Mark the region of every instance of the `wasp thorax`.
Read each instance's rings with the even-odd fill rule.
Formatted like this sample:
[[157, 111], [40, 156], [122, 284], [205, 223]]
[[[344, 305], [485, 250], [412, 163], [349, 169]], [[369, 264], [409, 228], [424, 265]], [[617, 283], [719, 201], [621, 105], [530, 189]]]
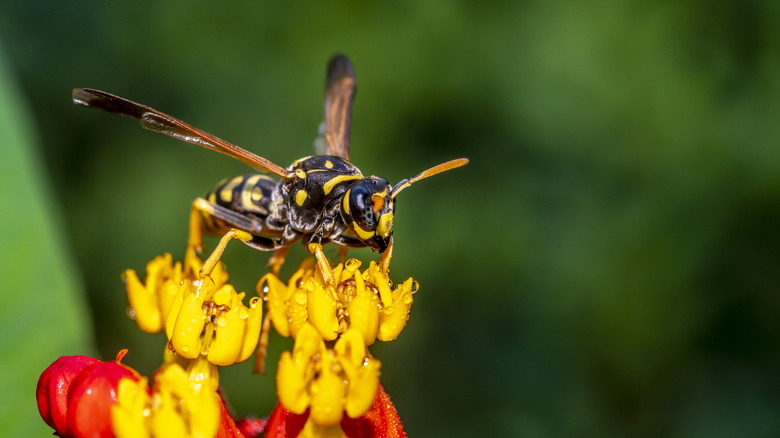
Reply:
[[373, 248], [382, 252], [386, 249], [392, 232], [393, 213], [396, 201], [390, 197], [392, 188], [385, 179], [373, 176], [357, 181], [346, 193], [342, 207], [342, 216], [361, 241]]

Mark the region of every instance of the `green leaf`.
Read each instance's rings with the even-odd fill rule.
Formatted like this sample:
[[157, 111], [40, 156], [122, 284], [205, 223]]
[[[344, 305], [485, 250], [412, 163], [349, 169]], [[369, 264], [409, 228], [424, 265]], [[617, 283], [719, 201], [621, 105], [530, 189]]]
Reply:
[[[4, 436], [46, 436], [52, 431], [42, 420], [37, 411], [35, 392], [38, 378], [43, 370], [61, 355], [90, 354], [92, 350], [85, 301], [59, 226], [61, 222], [35, 142], [35, 138], [27, 107], [7, 69], [4, 54], [0, 50], [0, 187], [4, 188], [0, 218], [0, 292], [4, 314], [0, 320], [0, 390], [0, 429]], [[68, 99], [68, 90], [63, 90], [64, 99]]]

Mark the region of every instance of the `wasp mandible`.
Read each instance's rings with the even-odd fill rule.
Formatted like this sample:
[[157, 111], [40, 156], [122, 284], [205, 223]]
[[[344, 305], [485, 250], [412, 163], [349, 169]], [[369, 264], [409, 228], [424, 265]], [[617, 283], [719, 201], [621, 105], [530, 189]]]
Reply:
[[[328, 62], [325, 88], [324, 117], [316, 143], [319, 155], [299, 159], [286, 169], [272, 162], [154, 109], [99, 90], [84, 88], [74, 89], [72, 96], [75, 104], [139, 119], [143, 128], [219, 152], [239, 160], [260, 171], [276, 175], [280, 180], [261, 174], [242, 175], [222, 181], [204, 196], [193, 201], [188, 246], [199, 251], [202, 245], [201, 231], [224, 236], [216, 252], [220, 254], [228, 240], [236, 236], [254, 249], [276, 252], [270, 262], [277, 273], [291, 244], [300, 240], [317, 259], [325, 280], [332, 284], [330, 266], [322, 250], [322, 244], [333, 242], [343, 247], [369, 247], [381, 253], [380, 266], [387, 272], [392, 252], [393, 218], [397, 194], [415, 182], [469, 163], [465, 158], [447, 161], [391, 186], [385, 178], [364, 175], [348, 159], [352, 105], [356, 90], [354, 66], [345, 55], [336, 55]], [[218, 261], [218, 254], [215, 260], [210, 257], [212, 265]]]

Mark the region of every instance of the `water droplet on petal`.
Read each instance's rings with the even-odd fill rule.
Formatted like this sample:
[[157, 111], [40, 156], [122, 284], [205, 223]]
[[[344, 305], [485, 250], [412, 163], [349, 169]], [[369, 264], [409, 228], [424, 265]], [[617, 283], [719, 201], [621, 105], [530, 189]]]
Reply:
[[351, 258], [345, 262], [345, 268], [351, 271], [354, 271], [358, 269], [361, 265], [361, 261], [357, 259], [353, 258]]
[[412, 294], [416, 293], [419, 289], [419, 285], [417, 281], [415, 280], [413, 280], [411, 286], [411, 292]]

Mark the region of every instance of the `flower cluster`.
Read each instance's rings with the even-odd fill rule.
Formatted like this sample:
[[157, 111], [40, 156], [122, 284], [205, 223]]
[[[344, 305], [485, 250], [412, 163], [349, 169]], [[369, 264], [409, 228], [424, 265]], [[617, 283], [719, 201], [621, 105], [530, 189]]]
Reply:
[[293, 352], [284, 352], [279, 363], [277, 385], [280, 402], [289, 412], [301, 414], [308, 410], [312, 430], [338, 427], [345, 413], [349, 418], [357, 418], [366, 413], [373, 403], [379, 384], [380, 362], [369, 355], [367, 347], [377, 340], [387, 341], [395, 339], [406, 324], [417, 285], [411, 278], [393, 288], [387, 275], [372, 261], [364, 271], [360, 271], [361, 262], [353, 258], [333, 269], [334, 285], [329, 285], [323, 278], [312, 259], [306, 259], [286, 285], [273, 274], [268, 274], [260, 280], [259, 289], [266, 293], [270, 318], [278, 333], [295, 338]]
[[[367, 350], [377, 340], [395, 340], [407, 322], [417, 284], [412, 278], [395, 285], [374, 261], [361, 271], [361, 262], [353, 258], [323, 274], [323, 264], [307, 257], [286, 283], [270, 272], [258, 281], [258, 295], [244, 304], [245, 296], [228, 283], [228, 275], [216, 256], [204, 262], [190, 249], [183, 262], [175, 262], [169, 253], [149, 261], [143, 282], [134, 270], [124, 272], [131, 317], [145, 333], [165, 332], [168, 340], [162, 364], [150, 381], [122, 363], [123, 350], [112, 363], [81, 356], [62, 357], [43, 373], [38, 388], [39, 409], [45, 421], [63, 437], [95, 436], [129, 438], [174, 437], [267, 437], [405, 437], [396, 410], [379, 382], [381, 364]], [[267, 420], [245, 419], [233, 420], [219, 391], [218, 368], [248, 359], [257, 348], [259, 358], [264, 358], [264, 343], [271, 324], [281, 335], [294, 338], [294, 348], [281, 356], [276, 377], [279, 404]], [[262, 308], [267, 303], [266, 321]]]
[[188, 251], [184, 265], [178, 262], [173, 265], [170, 253], [156, 258], [147, 264], [147, 274], [144, 284], [140, 281], [134, 270], [128, 270], [124, 273], [130, 306], [130, 313], [142, 330], [153, 333], [165, 330], [171, 349], [185, 359], [195, 359], [202, 356], [215, 365], [225, 366], [248, 359], [256, 348], [262, 324], [262, 301], [257, 297], [251, 299], [248, 307], [243, 305], [244, 293], [237, 293], [231, 284], [227, 284], [228, 275], [218, 263], [209, 276], [201, 277], [197, 274], [204, 264], [192, 251]]

